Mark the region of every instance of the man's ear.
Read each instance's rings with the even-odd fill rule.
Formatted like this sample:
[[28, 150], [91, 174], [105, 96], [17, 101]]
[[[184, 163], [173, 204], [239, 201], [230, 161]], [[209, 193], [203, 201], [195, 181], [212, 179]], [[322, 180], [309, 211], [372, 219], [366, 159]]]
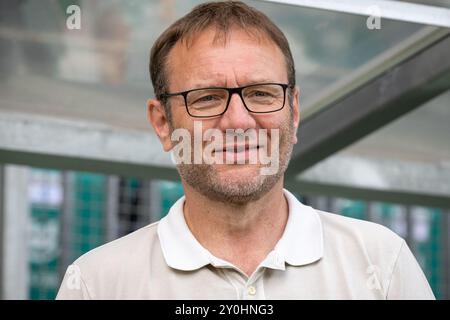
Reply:
[[294, 133], [295, 133], [293, 137], [293, 144], [297, 144], [297, 131], [299, 126], [300, 118], [299, 99], [300, 94], [300, 90], [298, 86], [295, 86], [292, 93], [293, 95], [293, 103], [292, 107], [294, 127]]
[[153, 127], [161, 142], [164, 150], [166, 152], [171, 150], [173, 146], [170, 137], [170, 128], [169, 123], [164, 107], [159, 100], [154, 99], [150, 99], [147, 101], [148, 113], [148, 119], [150, 123]]

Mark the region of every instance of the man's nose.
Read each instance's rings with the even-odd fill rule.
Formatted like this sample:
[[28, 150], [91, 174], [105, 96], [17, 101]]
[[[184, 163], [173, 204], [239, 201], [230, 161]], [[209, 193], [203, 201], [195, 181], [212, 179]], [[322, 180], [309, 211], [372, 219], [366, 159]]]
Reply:
[[222, 130], [231, 129], [241, 129], [246, 130], [250, 128], [255, 128], [256, 122], [252, 115], [246, 108], [239, 94], [235, 93], [231, 96], [228, 107], [226, 111], [222, 116], [220, 120], [220, 126]]

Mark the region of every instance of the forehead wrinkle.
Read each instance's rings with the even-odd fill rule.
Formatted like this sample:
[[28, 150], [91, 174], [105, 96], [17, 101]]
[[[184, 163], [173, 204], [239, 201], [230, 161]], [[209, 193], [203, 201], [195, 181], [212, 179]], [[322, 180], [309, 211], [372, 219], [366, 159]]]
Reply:
[[[202, 57], [193, 63], [191, 67], [196, 73], [194, 75], [200, 79], [196, 84], [191, 84], [192, 88], [206, 87], [211, 86], [227, 86], [228, 79], [227, 73], [221, 72], [208, 71], [211, 59], [217, 65], [217, 56], [213, 50], [207, 50], [200, 53]], [[194, 59], [198, 59], [198, 56], [190, 54], [184, 56], [184, 52], [189, 51], [193, 48], [196, 41], [202, 37], [198, 36], [190, 41], [186, 38], [176, 43], [168, 55], [166, 65], [168, 73], [173, 74], [175, 66], [186, 65]], [[232, 71], [235, 76], [235, 82], [239, 83], [239, 86], [256, 83], [269, 82], [277, 82], [266, 75], [261, 77], [260, 75], [265, 73], [267, 70], [254, 70], [245, 74], [240, 74], [239, 80], [236, 76], [236, 70]], [[263, 35], [256, 36], [255, 33], [250, 33], [246, 30], [238, 29], [234, 31], [243, 31], [248, 36], [250, 41], [255, 41], [259, 46], [263, 42], [267, 45], [273, 47], [281, 54], [281, 50], [277, 47], [275, 43]], [[209, 42], [212, 48], [225, 47], [227, 42], [217, 43], [217, 29], [214, 36]], [[227, 36], [228, 40], [231, 35], [231, 30], [226, 34], [222, 32], [223, 36]], [[173, 77], [169, 77], [168, 85], [171, 86]], [[183, 58], [174, 60], [176, 54]], [[208, 33], [208, 29], [201, 31], [202, 34]], [[230, 66], [235, 70], [236, 66]], [[203, 65], [208, 67], [203, 69]]]
[[238, 31], [246, 33], [248, 37], [252, 39], [260, 45], [263, 41], [274, 42], [270, 40], [269, 35], [264, 33], [263, 31], [251, 26], [246, 28], [242, 26], [235, 23], [233, 23], [225, 27], [216, 25], [212, 25], [194, 28], [190, 32], [179, 39], [179, 42], [186, 46], [187, 49], [189, 49], [194, 45], [200, 34], [209, 32], [213, 31], [214, 35], [211, 40], [211, 45], [216, 46], [221, 46], [225, 47], [229, 41], [231, 37], [232, 33]]
[[266, 83], [277, 82], [277, 79], [271, 78], [267, 76], [261, 76], [262, 72], [257, 70], [254, 72], [250, 72], [242, 74], [236, 73], [235, 68], [231, 68], [233, 69], [233, 79], [235, 79], [231, 82], [237, 84], [230, 84], [230, 79], [225, 73], [219, 72], [212, 73], [201, 71], [197, 74], [195, 82], [191, 84], [192, 88], [215, 87], [237, 87], [248, 85], [260, 83]]
[[[200, 80], [198, 86], [205, 86], [204, 83], [208, 85], [212, 84], [216, 86], [228, 86], [229, 77], [232, 72], [234, 81], [238, 86], [257, 83], [272, 82], [277, 82], [268, 72], [268, 68], [263, 68], [257, 67], [253, 70], [247, 71], [235, 64], [224, 66], [229, 69], [229, 72], [217, 71], [209, 69], [211, 59], [216, 67], [221, 64], [217, 62], [217, 55], [213, 52], [207, 52], [200, 62], [192, 66], [193, 68], [193, 73]], [[221, 61], [225, 64], [229, 63], [229, 61]], [[234, 60], [233, 60], [233, 62], [239, 62]]]

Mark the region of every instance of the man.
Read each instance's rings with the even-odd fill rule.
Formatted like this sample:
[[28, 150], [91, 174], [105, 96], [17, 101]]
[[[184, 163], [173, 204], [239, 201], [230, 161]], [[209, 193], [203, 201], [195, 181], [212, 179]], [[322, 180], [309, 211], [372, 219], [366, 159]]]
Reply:
[[[282, 32], [262, 13], [240, 2], [203, 3], [168, 28], [157, 40], [151, 51], [150, 70], [156, 98], [148, 101], [149, 119], [165, 150], [172, 151], [182, 145], [181, 139], [173, 139], [177, 129], [192, 136], [200, 129], [201, 136], [210, 130], [224, 134], [216, 137], [214, 147], [209, 149], [212, 162], [189, 141], [178, 155], [174, 155], [186, 196], [178, 200], [162, 220], [83, 255], [69, 268], [58, 294], [59, 299], [414, 299], [434, 299], [433, 294], [424, 275], [403, 239], [382, 226], [319, 211], [302, 204], [288, 191], [283, 189], [284, 173], [289, 161], [299, 123], [299, 89], [295, 85], [295, 69], [288, 43]], [[269, 174], [260, 169], [266, 168], [261, 150], [277, 157], [276, 171]], [[266, 136], [248, 135], [245, 143], [227, 140], [230, 130], [239, 136], [248, 132], [266, 132]], [[205, 150], [213, 144], [213, 139], [203, 139], [199, 149]], [[192, 156], [200, 161], [191, 164]], [[249, 163], [256, 156], [258, 161]]]

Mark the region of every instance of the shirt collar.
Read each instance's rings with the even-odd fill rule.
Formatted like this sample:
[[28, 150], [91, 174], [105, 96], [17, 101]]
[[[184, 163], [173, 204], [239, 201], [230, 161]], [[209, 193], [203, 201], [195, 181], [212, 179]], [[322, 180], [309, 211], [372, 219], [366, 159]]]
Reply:
[[[288, 202], [289, 208], [289, 214], [287, 223], [283, 234], [272, 252], [271, 251], [260, 265], [271, 268], [284, 270], [286, 263], [295, 266], [310, 264], [320, 259], [323, 254], [323, 244], [322, 225], [318, 213], [311, 207], [305, 205], [298, 201], [295, 196], [284, 188], [284, 194]], [[217, 267], [226, 267], [231, 265], [214, 256], [197, 241], [189, 229], [184, 218], [183, 209], [185, 198], [183, 195], [171, 208], [166, 216], [159, 222], [157, 231], [161, 246], [162, 252], [167, 264], [171, 267], [179, 270], [188, 271], [198, 269], [206, 265], [211, 264]]]

